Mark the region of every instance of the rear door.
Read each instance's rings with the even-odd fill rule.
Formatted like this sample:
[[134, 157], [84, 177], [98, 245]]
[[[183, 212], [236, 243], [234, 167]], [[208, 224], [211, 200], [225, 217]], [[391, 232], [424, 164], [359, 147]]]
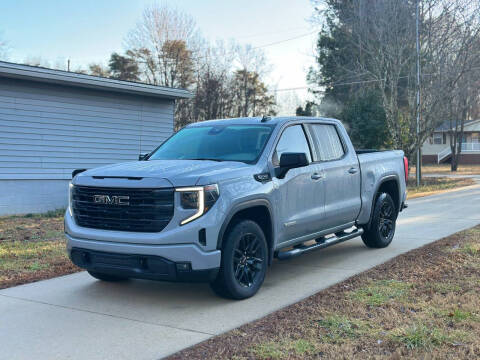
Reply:
[[339, 130], [335, 124], [327, 123], [309, 123], [307, 126], [308, 132], [312, 140], [314, 147], [314, 161], [322, 166], [321, 167], [323, 177], [322, 181], [325, 188], [325, 202], [324, 217], [322, 221], [322, 228], [328, 229], [348, 224], [356, 220], [361, 207], [360, 188], [360, 170], [356, 154], [346, 146], [346, 143], [341, 136]]

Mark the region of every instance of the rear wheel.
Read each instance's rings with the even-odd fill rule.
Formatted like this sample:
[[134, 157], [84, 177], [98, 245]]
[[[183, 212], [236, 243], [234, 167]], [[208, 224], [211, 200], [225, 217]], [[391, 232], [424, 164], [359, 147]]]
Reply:
[[244, 299], [253, 296], [259, 289], [263, 283], [265, 277], [267, 265], [268, 253], [267, 245], [264, 233], [258, 224], [250, 220], [242, 220], [235, 224], [226, 235], [222, 252], [222, 257], [220, 270], [216, 279], [211, 285], [212, 289], [220, 296], [235, 299]]
[[362, 235], [362, 239], [366, 246], [372, 248], [383, 248], [388, 246], [393, 239], [395, 233], [396, 225], [397, 212], [394, 201], [390, 195], [386, 193], [380, 193], [377, 198], [373, 210], [372, 220], [369, 228], [365, 230]]
[[129, 278], [114, 275], [108, 274], [92, 271], [88, 271], [89, 274], [93, 277], [99, 280], [110, 282], [115, 282], [127, 280]]

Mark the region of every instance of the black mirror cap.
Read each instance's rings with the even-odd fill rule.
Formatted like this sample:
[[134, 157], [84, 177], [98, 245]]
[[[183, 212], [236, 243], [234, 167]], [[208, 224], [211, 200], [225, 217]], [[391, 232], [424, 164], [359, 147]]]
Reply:
[[306, 153], [283, 153], [280, 158], [279, 167], [275, 169], [275, 173], [276, 177], [280, 179], [284, 178], [287, 173], [290, 169], [303, 167], [309, 165]]
[[88, 169], [76, 169], [72, 171], [72, 179], [78, 174], [83, 172], [87, 170]]
[[288, 168], [288, 169], [301, 167], [308, 166], [309, 164], [306, 153], [283, 153], [281, 156], [280, 160], [280, 164], [279, 164], [281, 168]]
[[149, 154], [150, 153], [147, 153], [143, 154], [139, 154], [138, 160], [141, 161], [143, 161], [147, 159]]

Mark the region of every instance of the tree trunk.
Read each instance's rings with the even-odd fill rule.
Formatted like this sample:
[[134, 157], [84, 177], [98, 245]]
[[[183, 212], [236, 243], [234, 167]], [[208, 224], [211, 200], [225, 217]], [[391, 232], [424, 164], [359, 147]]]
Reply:
[[458, 162], [457, 155], [452, 153], [451, 160], [451, 170], [452, 172], [456, 172], [458, 167]]

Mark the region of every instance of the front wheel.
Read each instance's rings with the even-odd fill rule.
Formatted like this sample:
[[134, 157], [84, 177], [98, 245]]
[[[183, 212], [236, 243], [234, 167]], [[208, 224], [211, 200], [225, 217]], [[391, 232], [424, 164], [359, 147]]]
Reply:
[[268, 254], [267, 244], [264, 233], [258, 224], [250, 220], [242, 220], [235, 224], [227, 234], [223, 244], [221, 265], [219, 273], [216, 279], [211, 285], [212, 288], [218, 295], [234, 299], [244, 299], [255, 295], [263, 283], [266, 273]]
[[362, 235], [362, 240], [367, 247], [374, 248], [383, 248], [388, 246], [393, 239], [395, 233], [396, 225], [397, 212], [394, 201], [390, 195], [386, 193], [380, 193], [376, 200], [373, 210], [372, 220], [368, 229], [366, 229]]

